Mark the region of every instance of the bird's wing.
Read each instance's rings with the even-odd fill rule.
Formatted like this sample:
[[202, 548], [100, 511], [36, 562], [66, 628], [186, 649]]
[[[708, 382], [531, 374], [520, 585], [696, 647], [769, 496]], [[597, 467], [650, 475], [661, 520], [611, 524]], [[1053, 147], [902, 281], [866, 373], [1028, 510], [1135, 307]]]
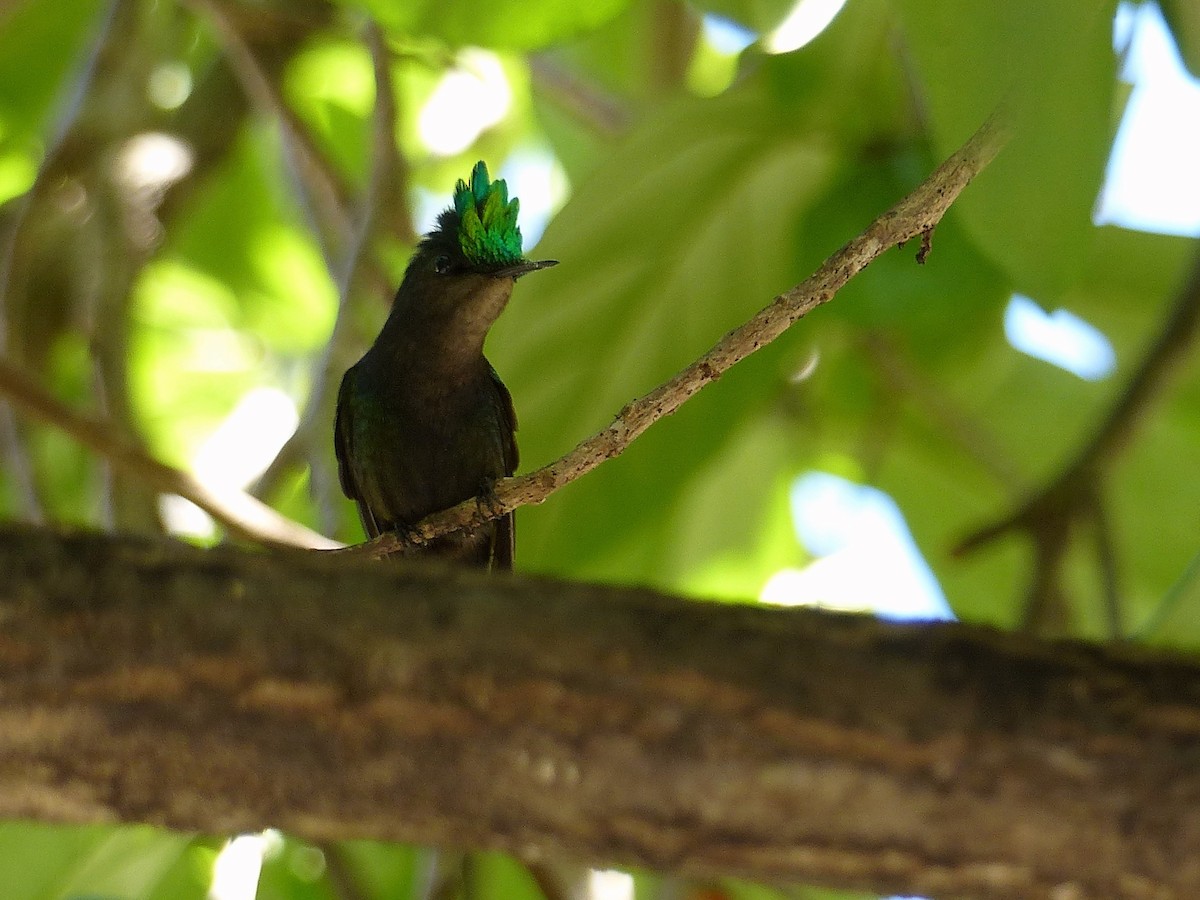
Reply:
[[[505, 473], [511, 476], [518, 466], [519, 454], [515, 434], [517, 428], [516, 413], [510, 393], [493, 368], [489, 371], [496, 390], [496, 407], [499, 412]], [[497, 570], [512, 570], [515, 556], [515, 521], [511, 513], [497, 520], [495, 524], [491, 568]]]
[[518, 427], [515, 410], [510, 392], [501, 380], [495, 370], [489, 365], [490, 375], [497, 394], [497, 407], [501, 415], [500, 423], [504, 437], [503, 444], [504, 462], [506, 474], [510, 476], [515, 472], [519, 461], [519, 454], [515, 434]]
[[344, 375], [339, 390], [336, 408], [334, 438], [334, 447], [338, 465], [339, 480], [344, 494], [356, 503], [365, 532], [372, 539], [380, 534], [380, 530], [370, 509], [365, 501], [361, 487], [358, 482], [354, 460], [354, 394], [352, 388], [355, 370], [352, 366]]

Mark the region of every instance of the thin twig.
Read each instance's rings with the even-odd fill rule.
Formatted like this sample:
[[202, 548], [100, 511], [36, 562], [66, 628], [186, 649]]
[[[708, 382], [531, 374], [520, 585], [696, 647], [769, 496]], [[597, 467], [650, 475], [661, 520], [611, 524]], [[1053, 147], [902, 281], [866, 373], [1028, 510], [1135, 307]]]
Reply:
[[777, 338], [799, 319], [834, 297], [847, 282], [887, 250], [934, 228], [966, 185], [993, 159], [1008, 138], [1006, 119], [998, 112], [917, 188], [829, 258], [804, 282], [776, 297], [773, 302], [748, 321], [728, 334], [701, 358], [650, 393], [625, 406], [611, 424], [556, 461], [529, 474], [497, 481], [492, 497], [472, 498], [450, 509], [426, 517], [411, 530], [408, 540], [390, 532], [346, 551], [380, 557], [405, 549], [410, 541], [423, 542], [459, 529], [472, 527], [524, 505], [542, 503], [551, 493], [619, 454], [656, 421], [676, 411], [684, 402], [734, 365]]
[[1116, 575], [1115, 561], [1105, 544], [1111, 540], [1099, 501], [1101, 477], [1130, 442], [1139, 424], [1146, 418], [1154, 400], [1164, 392], [1171, 373], [1190, 350], [1200, 332], [1200, 253], [1195, 261], [1157, 335], [1146, 350], [1126, 385], [1092, 436], [1060, 473], [1017, 507], [999, 519], [979, 528], [958, 543], [954, 555], [966, 555], [1009, 533], [1025, 533], [1033, 543], [1037, 557], [1053, 564], [1053, 571], [1040, 573], [1031, 586], [1024, 618], [1027, 623], [1037, 620], [1035, 613], [1063, 595], [1058, 579], [1071, 527], [1090, 519], [1099, 531], [1096, 556], [1104, 582], [1106, 613], [1111, 625], [1119, 625], [1120, 610], [1115, 608]]
[[1135, 631], [1133, 637], [1137, 640], [1146, 640], [1156, 637], [1160, 629], [1167, 623], [1182, 601], [1188, 596], [1189, 590], [1200, 583], [1200, 551], [1198, 549], [1176, 580], [1165, 593], [1156, 607]]
[[159, 492], [181, 496], [200, 507], [233, 534], [262, 544], [321, 549], [337, 548], [339, 544], [286, 517], [240, 490], [215, 490], [203, 484], [190, 474], [162, 463], [122, 438], [106, 423], [71, 410], [46, 391], [28, 375], [4, 359], [0, 359], [0, 390], [13, 404], [39, 420], [60, 428], [84, 446], [108, 459], [114, 467], [139, 478]]
[[960, 542], [954, 552], [959, 555], [969, 553], [1007, 533], [1029, 530], [1030, 523], [1040, 518], [1048, 506], [1062, 503], [1064, 497], [1076, 497], [1071, 505], [1080, 506], [1100, 472], [1115, 461], [1149, 411], [1152, 402], [1165, 388], [1169, 375], [1185, 356], [1200, 332], [1200, 253], [1160, 330], [1143, 355], [1133, 375], [1093, 435], [1056, 477], [1008, 515], [975, 531]]

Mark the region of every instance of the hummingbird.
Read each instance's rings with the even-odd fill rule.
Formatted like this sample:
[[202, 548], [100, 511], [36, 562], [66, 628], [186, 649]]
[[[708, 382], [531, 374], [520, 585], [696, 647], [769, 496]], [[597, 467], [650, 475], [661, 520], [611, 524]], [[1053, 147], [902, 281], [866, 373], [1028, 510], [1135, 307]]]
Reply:
[[[524, 258], [518, 221], [519, 201], [509, 198], [505, 180], [491, 180], [484, 161], [476, 163], [468, 181], [458, 180], [451, 205], [438, 216], [434, 229], [423, 237], [409, 262], [384, 325], [370, 350], [344, 374], [337, 400], [334, 441], [342, 490], [356, 503], [363, 526], [369, 538], [391, 531], [405, 532], [426, 516], [491, 491], [496, 479], [513, 474], [518, 463], [517, 422], [511, 395], [482, 351], [486, 335], [507, 304], [519, 277], [558, 264], [555, 260], [534, 261]], [[475, 528], [446, 535], [423, 546], [419, 552], [471, 566], [511, 570], [516, 546], [512, 513]]]

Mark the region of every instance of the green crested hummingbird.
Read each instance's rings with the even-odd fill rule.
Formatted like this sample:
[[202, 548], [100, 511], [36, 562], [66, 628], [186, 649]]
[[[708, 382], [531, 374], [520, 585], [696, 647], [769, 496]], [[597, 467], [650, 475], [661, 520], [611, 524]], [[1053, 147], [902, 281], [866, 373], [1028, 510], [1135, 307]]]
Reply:
[[[508, 302], [518, 277], [556, 264], [555, 260], [531, 261], [523, 256], [516, 198], [509, 200], [505, 180], [490, 181], [485, 162], [479, 161], [467, 181], [458, 180], [451, 207], [443, 211], [410, 260], [387, 319], [371, 349], [343, 376], [337, 402], [334, 440], [342, 489], [356, 503], [367, 536], [408, 529], [428, 515], [490, 491], [496, 479], [513, 474], [517, 465], [516, 418], [510, 394], [482, 352], [485, 336]], [[420, 552], [486, 568], [512, 569], [516, 541], [512, 514], [477, 527], [437, 538]]]

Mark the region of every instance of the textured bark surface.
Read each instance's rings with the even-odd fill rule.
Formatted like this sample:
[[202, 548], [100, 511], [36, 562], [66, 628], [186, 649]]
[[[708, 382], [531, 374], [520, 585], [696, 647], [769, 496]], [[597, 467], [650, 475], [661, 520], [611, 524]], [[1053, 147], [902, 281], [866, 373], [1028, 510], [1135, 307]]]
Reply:
[[766, 881], [806, 882], [944, 897], [1189, 898], [1200, 896], [1200, 667], [1192, 661], [1079, 644], [1051, 643], [959, 625], [893, 626], [855, 617], [690, 602], [641, 591], [389, 565], [319, 554], [202, 551], [174, 544], [8, 529], [0, 537], [0, 814], [54, 822], [140, 821], [211, 833], [276, 826], [314, 840], [363, 837], [507, 849], [530, 858], [551, 853], [698, 874], [735, 874]]

